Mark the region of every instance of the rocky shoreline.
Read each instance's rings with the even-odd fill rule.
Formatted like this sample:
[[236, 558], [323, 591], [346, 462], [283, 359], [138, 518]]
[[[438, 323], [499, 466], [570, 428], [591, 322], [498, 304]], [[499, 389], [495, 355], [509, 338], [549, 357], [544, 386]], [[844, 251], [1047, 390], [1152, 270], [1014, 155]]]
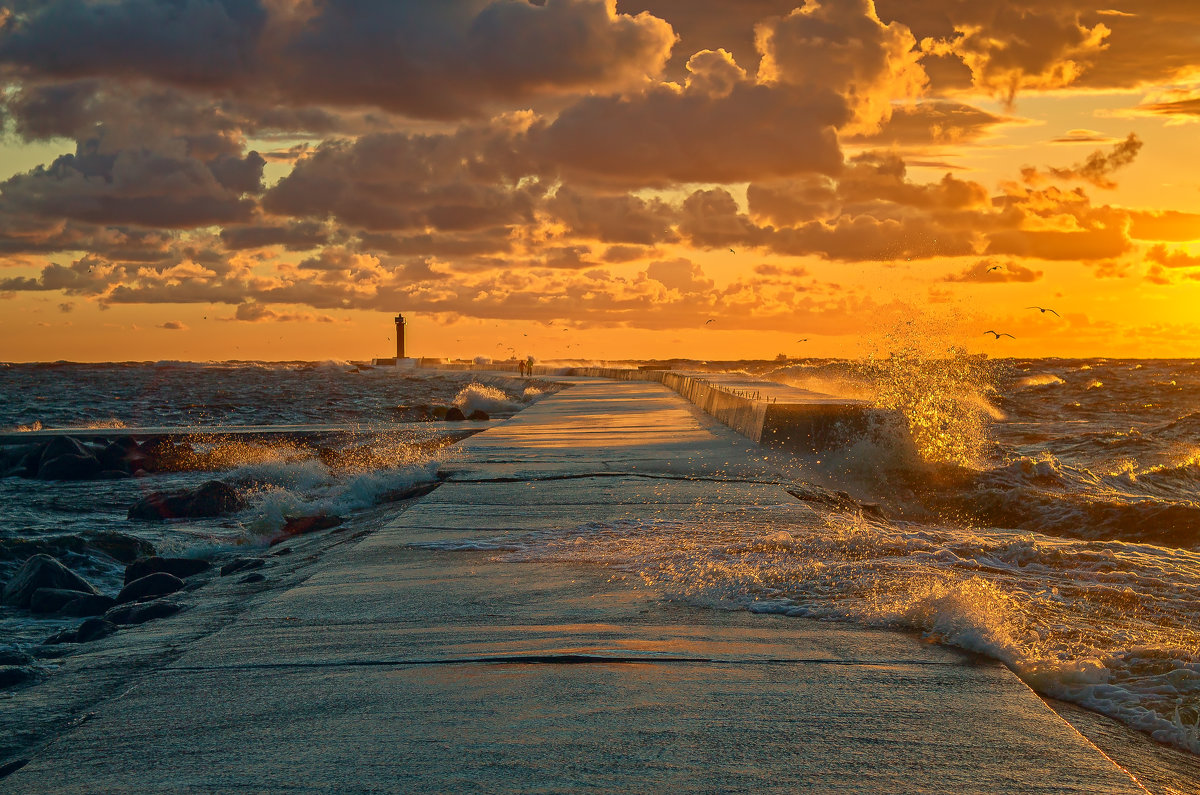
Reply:
[[67, 616], [73, 609], [89, 614], [80, 623], [56, 633], [34, 648], [0, 650], [0, 779], [19, 768], [42, 746], [89, 715], [90, 707], [121, 692], [143, 671], [171, 662], [193, 643], [227, 626], [237, 615], [278, 591], [301, 583], [325, 554], [340, 546], [357, 543], [438, 484], [428, 484], [394, 495], [397, 499], [343, 521], [308, 517], [309, 521], [297, 521], [269, 547], [220, 554], [208, 559], [143, 555], [126, 565], [124, 585], [117, 594], [105, 594], [49, 555], [32, 555], [3, 589], [2, 603], [18, 609], [45, 608], [58, 605], [54, 615]]

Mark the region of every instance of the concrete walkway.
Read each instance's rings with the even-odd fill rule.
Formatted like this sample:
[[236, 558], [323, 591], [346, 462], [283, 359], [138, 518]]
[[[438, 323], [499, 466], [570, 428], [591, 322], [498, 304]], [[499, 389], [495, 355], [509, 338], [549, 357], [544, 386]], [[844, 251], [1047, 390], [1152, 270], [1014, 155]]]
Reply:
[[463, 443], [451, 480], [364, 541], [327, 556], [316, 575], [258, 607], [113, 699], [2, 783], [7, 792], [979, 792], [1128, 793], [1142, 790], [1004, 668], [902, 635], [784, 617], [702, 609], [666, 602], [596, 566], [500, 561], [494, 551], [443, 548], [455, 542], [575, 527], [585, 522], [638, 519], [802, 521], [810, 508], [794, 500], [763, 471], [761, 449], [696, 413], [683, 399], [656, 383], [584, 381]]

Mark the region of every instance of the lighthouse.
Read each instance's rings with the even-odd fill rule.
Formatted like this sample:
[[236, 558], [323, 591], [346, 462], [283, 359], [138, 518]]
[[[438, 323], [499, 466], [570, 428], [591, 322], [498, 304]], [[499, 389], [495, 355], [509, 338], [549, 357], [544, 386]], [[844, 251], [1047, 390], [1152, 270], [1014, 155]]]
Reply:
[[406, 321], [402, 314], [398, 314], [395, 318], [396, 330], [396, 354], [397, 364], [401, 360], [405, 358], [405, 329]]

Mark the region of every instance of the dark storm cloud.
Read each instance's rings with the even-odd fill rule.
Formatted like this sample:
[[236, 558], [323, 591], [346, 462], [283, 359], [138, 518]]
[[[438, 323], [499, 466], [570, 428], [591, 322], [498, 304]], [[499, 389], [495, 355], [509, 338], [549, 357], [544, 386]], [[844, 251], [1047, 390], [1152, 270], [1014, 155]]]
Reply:
[[330, 229], [323, 224], [312, 222], [292, 222], [287, 224], [269, 225], [227, 226], [220, 233], [220, 237], [227, 249], [240, 250], [273, 246], [283, 246], [286, 250], [301, 251], [310, 250], [328, 242], [330, 238]]
[[96, 224], [129, 224], [151, 227], [186, 228], [248, 220], [255, 203], [242, 195], [246, 188], [256, 188], [264, 161], [254, 152], [243, 158], [224, 159], [207, 164], [194, 158], [144, 149], [103, 150], [95, 141], [81, 143], [74, 154], [61, 155], [51, 165], [13, 176], [0, 184], [0, 212], [15, 217], [26, 215], [50, 219], [66, 219]]
[[434, 228], [442, 230], [469, 230], [530, 220], [534, 202], [541, 193], [537, 180], [518, 186], [518, 180], [538, 170], [521, 145], [522, 126], [493, 125], [484, 127], [464, 127], [452, 134], [433, 135], [385, 134], [365, 136], [354, 141], [337, 140], [324, 143], [296, 165], [292, 172], [266, 193], [262, 206], [271, 213], [308, 218], [335, 218], [340, 222], [374, 231]]
[[50, 0], [17, 13], [0, 36], [0, 62], [14, 65], [28, 73], [70, 78], [95, 75], [147, 77], [189, 86], [230, 86], [255, 69], [261, 35], [267, 23], [267, 10], [259, 0], [118, 0], [114, 2], [90, 2], [86, 0]]
[[554, 0], [538, 5], [502, 0], [315, 0], [309, 4], [252, 0], [55, 0], [18, 12], [0, 36], [0, 61], [28, 77], [78, 78], [96, 76], [146, 79], [187, 88], [232, 91], [293, 105], [372, 106], [422, 118], [455, 118], [474, 114], [498, 101], [518, 102], [542, 95], [572, 91], [620, 88], [660, 72], [675, 38], [668, 23], [648, 15], [620, 15], [604, 0]]

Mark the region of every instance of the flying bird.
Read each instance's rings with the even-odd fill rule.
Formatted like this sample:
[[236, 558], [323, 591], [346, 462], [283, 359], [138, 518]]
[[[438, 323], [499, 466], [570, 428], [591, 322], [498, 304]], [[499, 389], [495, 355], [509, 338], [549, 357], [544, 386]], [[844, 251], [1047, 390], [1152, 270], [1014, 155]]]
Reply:
[[730, 253], [735, 253], [736, 255], [736, 251], [732, 248], [729, 249]]
[[998, 269], [1002, 269], [1003, 266], [999, 265], [994, 265], [996, 266], [989, 267], [986, 272], [990, 272]]
[[1025, 307], [1028, 309], [1030, 308], [1039, 310], [1043, 314], [1047, 312], [1050, 312], [1056, 316], [1061, 317], [1056, 311], [1051, 308], [1044, 308], [1037, 306]]
[[705, 325], [715, 322], [715, 318], [709, 318], [705, 323]]
[[988, 330], [982, 333], [987, 334], [993, 334], [996, 340], [1002, 337], [1006, 336], [1015, 339], [1013, 335], [1006, 333], [1002, 333], [991, 330]]
[[796, 341], [798, 343], [807, 342], [808, 340], [807, 338], [803, 338]]

